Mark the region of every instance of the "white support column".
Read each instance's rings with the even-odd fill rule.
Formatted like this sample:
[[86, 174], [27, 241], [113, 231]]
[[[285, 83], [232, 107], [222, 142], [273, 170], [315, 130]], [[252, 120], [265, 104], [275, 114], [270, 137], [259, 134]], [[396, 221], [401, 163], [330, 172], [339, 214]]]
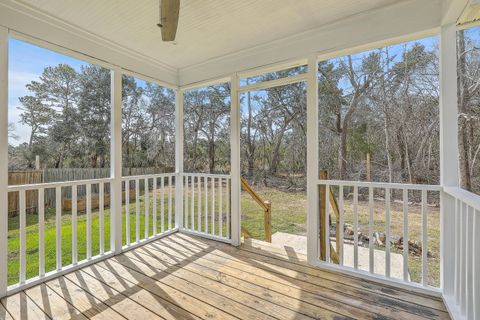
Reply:
[[[459, 186], [458, 169], [458, 124], [457, 119], [458, 115], [457, 100], [457, 64], [456, 41], [456, 28], [455, 24], [441, 26], [440, 49], [440, 184], [443, 186]], [[454, 254], [455, 236], [453, 229], [455, 223], [455, 200], [451, 197], [442, 192], [441, 195], [441, 242], [440, 246], [441, 262], [441, 285], [445, 295], [453, 295]]]
[[8, 238], [8, 166], [8, 29], [0, 27], [0, 298], [6, 295], [6, 292], [8, 283], [7, 279], [8, 267], [8, 248], [7, 244]]
[[176, 91], [176, 97], [175, 104], [176, 108], [175, 117], [175, 171], [176, 175], [175, 180], [175, 228], [183, 228], [183, 179], [182, 175], [184, 171], [184, 125], [183, 96], [183, 92], [179, 87]]
[[316, 55], [312, 55], [308, 59], [307, 99], [307, 197], [308, 201], [307, 222], [307, 258], [309, 263], [312, 263], [319, 258], [319, 200], [317, 180], [319, 171], [318, 164], [319, 153], [318, 148], [318, 83], [317, 79], [318, 65], [317, 67], [318, 60]]
[[111, 153], [110, 157], [111, 169], [111, 178], [113, 179], [111, 183], [111, 204], [110, 225], [111, 251], [117, 254], [121, 252], [122, 246], [122, 166], [122, 81], [122, 70], [119, 68], [115, 68], [111, 73]]
[[237, 74], [233, 74], [231, 78], [231, 111], [230, 115], [231, 131], [230, 137], [231, 151], [231, 228], [231, 238], [233, 246], [238, 246], [241, 244], [240, 235], [241, 222], [240, 205], [241, 190], [240, 183], [241, 176], [240, 161], [240, 112], [238, 88], [239, 84], [239, 80]]

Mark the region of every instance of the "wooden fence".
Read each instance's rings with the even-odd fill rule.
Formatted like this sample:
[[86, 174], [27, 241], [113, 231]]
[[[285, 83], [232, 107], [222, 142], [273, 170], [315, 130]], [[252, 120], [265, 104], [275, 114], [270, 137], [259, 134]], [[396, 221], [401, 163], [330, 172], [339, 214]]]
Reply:
[[[64, 168], [60, 169], [52, 169], [20, 171], [9, 171], [8, 177], [9, 179], [9, 185], [18, 185], [43, 183], [69, 181], [86, 180], [106, 178], [110, 177], [110, 168]], [[132, 176], [161, 173], [174, 171], [174, 168], [123, 168], [122, 176]], [[37, 191], [26, 191], [26, 208], [28, 213], [37, 213], [38, 195]], [[8, 196], [8, 204], [9, 216], [15, 216], [19, 209], [19, 197], [18, 192], [10, 192]], [[52, 207], [55, 203], [55, 189], [45, 189], [45, 203], [46, 207]], [[62, 188], [62, 203], [66, 204], [66, 199], [71, 199], [71, 188]], [[80, 199], [86, 195], [86, 190], [85, 186], [78, 186], [78, 198]], [[99, 192], [97, 183], [92, 186], [92, 194], [95, 195]], [[105, 196], [109, 195], [109, 184], [105, 184]], [[145, 187], [141, 183], [141, 191]]]

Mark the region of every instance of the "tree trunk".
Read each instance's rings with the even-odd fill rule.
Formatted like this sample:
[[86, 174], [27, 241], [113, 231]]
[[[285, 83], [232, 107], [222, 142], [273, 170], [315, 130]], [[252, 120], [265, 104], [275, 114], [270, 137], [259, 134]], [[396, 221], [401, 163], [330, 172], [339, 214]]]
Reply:
[[465, 43], [464, 30], [459, 30], [457, 38], [457, 60], [458, 72], [457, 77], [458, 89], [458, 107], [459, 111], [458, 134], [459, 161], [460, 181], [460, 186], [467, 190], [471, 190], [471, 184], [470, 167], [468, 153], [468, 145], [467, 122], [469, 95], [468, 86], [465, 77], [466, 71], [465, 48]]
[[[251, 99], [251, 95], [250, 91], [248, 91], [247, 96], [248, 101], [247, 102], [248, 111], [247, 130], [247, 151], [248, 173], [247, 173], [249, 177], [252, 177], [254, 172], [254, 158], [255, 148], [254, 143], [252, 140], [251, 134], [252, 124], [252, 116]], [[247, 80], [247, 86], [248, 84], [248, 78]]]

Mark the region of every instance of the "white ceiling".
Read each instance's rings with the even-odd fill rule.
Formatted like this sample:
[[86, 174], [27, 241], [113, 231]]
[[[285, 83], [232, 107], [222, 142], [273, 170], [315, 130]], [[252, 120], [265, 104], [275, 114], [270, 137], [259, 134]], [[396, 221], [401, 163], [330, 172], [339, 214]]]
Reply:
[[158, 0], [19, 0], [21, 3], [97, 36], [112, 41], [125, 48], [175, 68], [183, 68], [277, 40], [323, 26], [356, 14], [403, 1], [404, 0], [181, 0], [180, 16], [176, 44], [161, 42], [161, 32], [156, 25], [158, 21]]

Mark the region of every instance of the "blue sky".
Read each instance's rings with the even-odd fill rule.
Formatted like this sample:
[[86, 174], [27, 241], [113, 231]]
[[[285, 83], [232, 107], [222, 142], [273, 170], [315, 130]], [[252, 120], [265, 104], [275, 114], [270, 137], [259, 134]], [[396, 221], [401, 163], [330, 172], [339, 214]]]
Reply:
[[8, 113], [9, 123], [13, 123], [15, 127], [15, 133], [19, 138], [16, 140], [9, 139], [9, 143], [15, 145], [28, 141], [30, 133], [30, 128], [19, 123], [21, 111], [17, 109], [20, 105], [19, 98], [30, 93], [25, 87], [29, 83], [34, 80], [38, 80], [40, 75], [46, 67], [61, 64], [68, 64], [79, 71], [81, 65], [86, 65], [87, 63], [31, 44], [11, 38], [9, 42], [9, 71], [8, 69], [9, 82]]
[[[28, 141], [30, 132], [30, 128], [19, 123], [21, 111], [17, 108], [20, 106], [19, 97], [30, 94], [25, 86], [33, 80], [38, 80], [40, 75], [46, 67], [61, 64], [68, 64], [78, 71], [82, 65], [86, 65], [89, 63], [60, 54], [16, 39], [11, 38], [9, 44], [9, 99], [8, 103], [9, 113], [9, 122], [14, 124], [15, 129], [15, 133], [18, 137], [17, 141], [10, 139], [9, 144], [16, 145]], [[429, 48], [433, 48], [438, 40], [437, 36], [430, 38], [418, 40]], [[137, 85], [144, 87], [146, 82], [137, 79]], [[402, 45], [391, 46], [393, 54], [396, 48], [400, 49]], [[358, 56], [365, 54], [361, 52]]]
[[[13, 123], [15, 129], [15, 133], [19, 138], [15, 140], [9, 138], [9, 143], [13, 145], [17, 145], [28, 141], [31, 130], [28, 126], [25, 126], [20, 123], [20, 117], [21, 111], [17, 108], [21, 106], [18, 98], [30, 94], [26, 87], [31, 81], [38, 80], [44, 69], [49, 66], [55, 66], [59, 64], [68, 64], [79, 72], [81, 65], [88, 65], [87, 62], [80, 60], [46, 49], [10, 37], [9, 46], [9, 100], [8, 98], [9, 123]], [[146, 85], [145, 81], [139, 79], [135, 79], [138, 86], [145, 87]]]

